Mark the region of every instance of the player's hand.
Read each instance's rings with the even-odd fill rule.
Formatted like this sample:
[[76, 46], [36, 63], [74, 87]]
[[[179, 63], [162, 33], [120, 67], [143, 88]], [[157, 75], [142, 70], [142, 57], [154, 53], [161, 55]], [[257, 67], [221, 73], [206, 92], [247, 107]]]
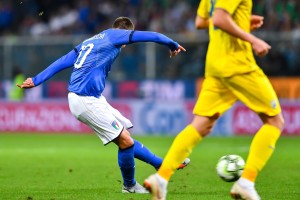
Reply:
[[33, 84], [32, 78], [28, 78], [21, 84], [16, 84], [16, 86], [20, 87], [18, 88], [28, 89], [34, 87], [35, 87], [34, 82]]
[[256, 15], [252, 15], [251, 18], [251, 31], [255, 30], [261, 27], [263, 24], [264, 17], [262, 16]]
[[253, 41], [251, 43], [253, 49], [256, 55], [261, 57], [266, 55], [269, 51], [271, 48], [271, 46], [269, 44], [262, 40], [258, 38], [254, 37]]
[[176, 50], [172, 51], [170, 49], [170, 58], [171, 58], [177, 55], [182, 51], [186, 52], [186, 49], [180, 45], [178, 45], [178, 48]]

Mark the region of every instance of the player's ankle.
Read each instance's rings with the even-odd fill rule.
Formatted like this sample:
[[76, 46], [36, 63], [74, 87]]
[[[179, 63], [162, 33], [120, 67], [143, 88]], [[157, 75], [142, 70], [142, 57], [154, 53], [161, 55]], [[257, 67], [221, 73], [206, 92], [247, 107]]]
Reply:
[[243, 172], [242, 176], [241, 177], [246, 179], [252, 182], [256, 182], [255, 181], [258, 175], [258, 171], [254, 170], [250, 168], [248, 168], [246, 167]]
[[252, 181], [243, 177], [242, 177], [238, 180], [238, 184], [242, 186], [243, 187], [254, 187], [255, 183], [255, 182]]
[[157, 173], [156, 174], [156, 175], [159, 181], [165, 184], [168, 184], [168, 180], [167, 180], [163, 177]]

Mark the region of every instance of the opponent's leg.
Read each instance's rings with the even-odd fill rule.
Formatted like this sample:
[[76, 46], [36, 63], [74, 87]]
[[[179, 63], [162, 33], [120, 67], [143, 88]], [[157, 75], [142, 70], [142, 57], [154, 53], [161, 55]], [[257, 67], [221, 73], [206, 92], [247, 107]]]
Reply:
[[158, 173], [150, 176], [144, 181], [144, 186], [150, 191], [152, 195], [152, 199], [166, 199], [167, 186], [168, 182], [176, 169], [183, 160], [191, 154], [192, 150], [196, 145], [197, 143], [201, 141], [203, 137], [207, 135], [211, 130], [217, 118], [218, 117], [211, 117], [195, 116], [193, 122], [189, 125], [177, 135], [167, 154], [164, 159], [162, 165], [158, 171]]
[[240, 179], [234, 185], [231, 191], [231, 196], [234, 198], [239, 199], [237, 198], [256, 200], [260, 199], [260, 198], [256, 191], [254, 187], [256, 178], [267, 162], [273, 153], [277, 141], [284, 126], [284, 122], [281, 114], [271, 117], [261, 114], [260, 116], [264, 124], [261, 128], [256, 134], [252, 141], [247, 161], [245, 167], [244, 171]]
[[271, 156], [275, 148], [275, 145], [279, 137], [284, 125], [284, 122], [281, 114], [280, 114], [273, 117], [269, 117], [265, 115], [261, 115], [262, 121], [263, 119], [264, 124], [259, 131], [258, 131], [253, 139], [250, 149], [244, 172], [242, 177], [246, 178], [253, 182], [255, 182], [257, 174], [261, 171]]
[[218, 117], [205, 117], [195, 115], [194, 119], [190, 125], [189, 125], [177, 135], [166, 156], [161, 167], [158, 172], [158, 174], [168, 181], [173, 174], [179, 164], [187, 157], [191, 154], [192, 150], [196, 145], [197, 143], [201, 141], [203, 137], [209, 134], [217, 118]]
[[164, 159], [163, 163], [157, 174], [149, 176], [144, 182], [145, 187], [151, 191], [152, 199], [165, 199], [167, 191], [167, 185], [172, 175], [175, 171], [177, 166], [191, 153], [193, 148], [201, 141], [203, 137], [209, 134], [218, 117], [233, 105], [237, 99], [229, 89], [223, 84], [221, 79], [209, 76], [204, 79], [199, 97], [194, 107], [193, 112], [195, 116], [191, 124], [189, 125], [177, 135], [167, 154]]
[[[272, 85], [261, 69], [249, 73], [232, 76], [224, 79], [224, 83], [240, 101], [256, 113], [263, 113], [260, 116], [264, 124], [254, 137], [251, 145], [244, 172], [241, 177], [234, 185], [231, 191], [231, 195], [235, 198], [240, 198], [241, 195], [245, 199], [255, 200], [260, 198], [257, 194], [254, 187], [256, 178], [258, 174], [266, 164], [273, 152], [276, 142], [279, 137], [284, 124], [281, 112], [280, 104]], [[237, 193], [238, 197], [235, 197]]]

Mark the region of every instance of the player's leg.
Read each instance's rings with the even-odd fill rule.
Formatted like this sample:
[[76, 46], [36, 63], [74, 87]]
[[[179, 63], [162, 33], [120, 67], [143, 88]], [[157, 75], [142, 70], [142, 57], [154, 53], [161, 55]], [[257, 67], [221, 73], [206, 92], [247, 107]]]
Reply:
[[122, 174], [123, 180], [123, 185], [126, 187], [131, 187], [135, 185], [136, 184], [136, 180], [134, 178], [135, 171], [134, 152], [134, 142], [132, 138], [130, 136], [126, 129], [123, 129], [119, 136], [112, 141], [119, 147], [118, 152], [118, 163]]
[[225, 87], [222, 84], [219, 79], [212, 77], [207, 77], [204, 81], [202, 87], [199, 97], [195, 105], [193, 113], [194, 113], [194, 118], [191, 123], [177, 135], [165, 158], [163, 163], [161, 167], [158, 172], [161, 176], [167, 180], [169, 180], [177, 166], [183, 159], [189, 155], [196, 144], [202, 140], [202, 138], [209, 134], [211, 130], [219, 116], [229, 108], [236, 100], [235, 96]]
[[260, 198], [258, 194], [255, 189], [255, 184], [256, 178], [267, 162], [273, 153], [277, 141], [279, 137], [284, 124], [282, 114], [279, 114], [271, 117], [264, 114], [259, 114], [264, 124], [255, 135], [252, 141], [245, 168], [243, 173], [240, 179], [234, 185], [231, 190], [231, 197], [238, 199], [242, 197], [244, 199], [259, 200]]
[[210, 117], [195, 115], [192, 123], [185, 127], [175, 138], [168, 152], [165, 157], [162, 165], [158, 171], [159, 175], [168, 181], [169, 181], [174, 172], [179, 164], [187, 157], [191, 154], [193, 149], [205, 136], [209, 134], [217, 118], [216, 116]]
[[123, 129], [120, 135], [112, 141], [119, 147], [118, 154], [118, 163], [121, 170], [122, 175], [123, 179], [123, 183], [122, 192], [125, 193], [148, 193], [145, 189], [144, 187], [137, 183], [134, 177], [135, 173], [134, 151], [134, 141], [131, 137], [129, 133], [126, 129]]
[[[136, 140], [134, 140], [134, 157], [151, 165], [156, 169], [158, 169], [160, 166], [162, 162], [162, 158], [159, 157], [152, 152], [145, 146], [143, 144]], [[130, 120], [123, 116], [118, 110], [113, 107], [107, 102], [106, 101], [106, 106], [119, 122], [127, 129], [129, 129], [133, 127], [133, 126]]]
[[[151, 165], [157, 170], [159, 169], [163, 161], [163, 158], [160, 157], [155, 154], [149, 149], [144, 145], [138, 141], [134, 139], [134, 157], [142, 161]], [[179, 169], [183, 169], [190, 163], [190, 159], [189, 158], [185, 158], [183, 162], [176, 168]]]
[[[207, 77], [204, 82], [197, 102], [195, 106], [194, 111], [195, 116], [191, 124], [190, 124], [177, 135], [164, 159], [163, 163], [159, 170], [157, 174], [153, 175], [146, 179], [144, 183], [145, 187], [151, 191], [153, 199], [165, 199], [166, 195], [166, 190], [168, 182], [175, 171], [178, 164], [182, 162], [184, 158], [188, 157], [191, 153], [193, 148], [202, 140], [202, 138], [209, 134], [213, 126], [220, 115], [224, 112], [236, 101], [236, 97], [225, 87], [221, 83], [218, 79], [211, 77]], [[221, 96], [224, 98], [219, 98]]]
[[119, 147], [118, 156], [118, 161], [123, 179], [123, 185], [122, 192], [148, 193], [145, 189], [137, 183], [134, 177], [135, 173], [134, 152], [134, 142], [127, 130], [123, 126], [107, 108], [107, 103], [104, 97], [98, 99], [93, 97], [89, 97], [79, 96], [71, 92], [68, 96], [70, 109], [73, 115], [80, 121], [84, 123], [94, 130], [97, 135], [102, 141], [105, 145], [113, 142]]
[[228, 83], [228, 87], [232, 89], [233, 93], [243, 102], [260, 116], [263, 122], [263, 125], [255, 135], [252, 141], [245, 168], [241, 178], [238, 181], [233, 187], [231, 193], [234, 198], [238, 198], [241, 196], [246, 199], [260, 199], [254, 188], [256, 178], [271, 156], [274, 150], [276, 142], [278, 139], [283, 128], [284, 123], [279, 103], [276, 95], [269, 81], [260, 69], [259, 70], [251, 73], [230, 78], [226, 83]]
[[216, 119], [213, 119], [209, 117], [199, 116], [196, 115], [193, 120], [193, 122], [180, 132], [175, 138], [169, 150], [166, 155], [162, 164], [157, 173], [150, 176], [144, 181], [144, 187], [150, 191], [152, 196], [152, 200], [163, 200], [166, 198], [167, 190], [167, 186], [169, 181], [171, 177], [174, 173], [178, 165], [187, 157], [191, 154], [194, 147], [201, 141], [203, 137], [209, 133], [214, 124]]
[[[155, 154], [148, 148], [145, 145], [138, 141], [134, 139], [134, 157], [140, 160], [153, 166], [156, 170], [161, 166], [163, 159]], [[107, 103], [107, 107], [116, 118], [126, 129], [132, 128], [133, 126], [131, 122], [125, 117], [116, 109], [112, 107], [109, 103]], [[186, 162], [181, 163], [179, 166], [179, 168], [183, 168], [187, 165], [189, 164], [189, 160], [187, 158]]]
[[156, 169], [157, 169], [161, 166], [163, 159], [160, 157], [156, 155], [152, 152], [145, 146], [143, 144], [136, 140], [134, 140], [134, 157], [142, 161], [151, 165]]
[[263, 125], [255, 135], [253, 139], [251, 144], [249, 153], [244, 172], [242, 176], [243, 177], [255, 183], [256, 178], [258, 174], [263, 168], [273, 153], [277, 141], [283, 128], [284, 124], [283, 118], [281, 113], [274, 116], [269, 116], [265, 114], [261, 113], [260, 116], [263, 122]]

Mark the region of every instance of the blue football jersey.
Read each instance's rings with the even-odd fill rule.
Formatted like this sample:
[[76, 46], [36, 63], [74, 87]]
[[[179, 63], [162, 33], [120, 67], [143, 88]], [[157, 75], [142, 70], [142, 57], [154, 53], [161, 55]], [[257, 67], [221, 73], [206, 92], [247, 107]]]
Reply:
[[138, 42], [153, 42], [167, 46], [171, 51], [175, 51], [178, 48], [179, 44], [166, 36], [160, 33], [145, 31], [136, 31], [120, 29], [108, 29], [84, 41], [74, 49], [54, 62], [36, 76], [32, 78], [34, 85], [37, 86], [50, 78], [57, 73], [67, 68], [73, 67], [73, 69], [69, 83], [68, 90], [82, 96], [89, 96], [100, 97], [105, 87], [105, 82], [109, 72], [110, 72], [112, 65], [121, 50], [122, 45]]
[[88, 96], [92, 96], [99, 97], [103, 91], [105, 87], [105, 82], [109, 72], [111, 71], [111, 66], [121, 50], [121, 44], [129, 43], [129, 39], [132, 32], [131, 30], [112, 29], [108, 29], [86, 40], [80, 45], [75, 48], [78, 53], [77, 59], [75, 60], [73, 69], [68, 87], [69, 91], [73, 92], [79, 95]]

